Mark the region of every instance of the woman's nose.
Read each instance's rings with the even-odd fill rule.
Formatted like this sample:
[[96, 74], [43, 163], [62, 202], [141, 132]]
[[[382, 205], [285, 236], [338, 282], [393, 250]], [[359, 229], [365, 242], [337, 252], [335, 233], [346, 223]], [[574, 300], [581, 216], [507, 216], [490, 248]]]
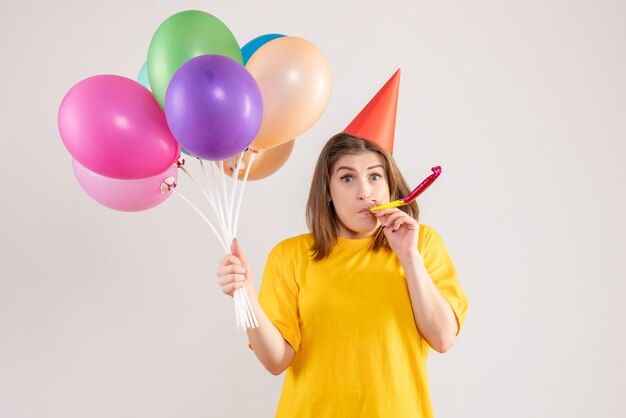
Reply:
[[357, 196], [358, 200], [371, 200], [371, 189], [368, 187], [361, 187], [358, 191], [358, 192]]

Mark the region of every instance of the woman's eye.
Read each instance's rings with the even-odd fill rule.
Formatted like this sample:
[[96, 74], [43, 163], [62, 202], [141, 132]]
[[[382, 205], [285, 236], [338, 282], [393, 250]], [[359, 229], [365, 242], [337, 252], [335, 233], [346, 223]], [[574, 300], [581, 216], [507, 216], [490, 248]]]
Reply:
[[373, 180], [379, 180], [383, 177], [381, 175], [377, 174], [373, 174], [369, 177]]
[[350, 175], [347, 175], [343, 176], [339, 179], [343, 182], [351, 182], [352, 180], [352, 176]]

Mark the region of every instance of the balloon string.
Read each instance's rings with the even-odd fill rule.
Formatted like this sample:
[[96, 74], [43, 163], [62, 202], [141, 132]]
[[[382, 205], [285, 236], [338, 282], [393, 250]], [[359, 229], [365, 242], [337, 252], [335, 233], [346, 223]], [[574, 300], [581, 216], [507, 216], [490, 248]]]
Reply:
[[247, 304], [245, 298], [245, 291], [242, 287], [242, 289], [237, 289], [239, 294], [240, 308], [240, 313], [243, 319], [243, 320], [245, 327], [244, 329], [251, 328], [252, 326], [252, 322], [248, 316], [247, 313], [248, 309]]
[[228, 253], [228, 251], [220, 235], [217, 231], [213, 225], [200, 210], [183, 195], [174, 188], [170, 188], [173, 192], [187, 203], [191, 208], [195, 210], [211, 229], [214, 233], [218, 239], [225, 252]]
[[233, 295], [233, 299], [236, 317], [236, 324], [237, 328], [243, 328], [243, 325], [241, 321], [240, 308], [239, 298], [240, 294], [235, 291]]
[[234, 170], [235, 174], [233, 178], [238, 179], [239, 173], [241, 170], [242, 163], [245, 151], [243, 151], [240, 155], [237, 163]]
[[[244, 290], [245, 305], [247, 311], [253, 326], [251, 327], [254, 328], [259, 327], [257, 319], [251, 305], [248, 294]], [[244, 289], [236, 289], [238, 290], [242, 290]]]
[[220, 218], [224, 226], [224, 239], [228, 242], [232, 242], [232, 238], [229, 234], [229, 228], [227, 227], [227, 223], [225, 218], [219, 191], [218, 188], [215, 171], [215, 165], [211, 163], [211, 170], [210, 170], [212, 185], [215, 192], [215, 199], [217, 203], [218, 209], [217, 214]]
[[[228, 205], [228, 194], [222, 162], [211, 164], [210, 176], [207, 175], [202, 159], [198, 159], [207, 184], [206, 189], [202, 187], [188, 171], [182, 165], [178, 166], [202, 192], [216, 213], [222, 233], [222, 238], [213, 225], [200, 210], [178, 191], [171, 189], [198, 213], [211, 229], [216, 236], [225, 253], [230, 253], [224, 242], [232, 241], [235, 234], [245, 186], [256, 153], [252, 153], [246, 169], [238, 199], [237, 210], [234, 212], [234, 203], [237, 192], [236, 184], [243, 156], [243, 152], [239, 158], [233, 183], [233, 189], [230, 195], [230, 205]], [[245, 289], [241, 288], [236, 290], [233, 295], [236, 320], [237, 327], [243, 330], [258, 327], [258, 322]], [[217, 179], [216, 168], [218, 168], [222, 177], [221, 182]], [[222, 193], [220, 193], [219, 183], [221, 183]]]
[[[233, 181], [232, 183], [231, 202], [230, 206], [231, 210], [230, 213], [231, 225], [234, 225], [233, 220], [234, 213], [235, 207], [234, 205], [235, 201], [235, 197], [237, 189], [237, 182], [240, 169], [239, 168], [242, 162], [243, 157], [245, 151], [242, 151], [237, 161], [235, 169], [232, 177]], [[233, 238], [236, 232], [234, 228], [231, 231]]]
[[214, 199], [210, 184], [207, 177], [205, 168], [203, 160], [199, 158], [197, 158], [198, 161], [203, 175], [203, 179], [206, 184], [206, 189], [212, 200], [211, 205], [215, 210], [216, 206], [214, 200]]
[[212, 165], [214, 176], [215, 195], [218, 199], [220, 203], [221, 216], [224, 220], [227, 235], [229, 241], [233, 241], [233, 237], [231, 234], [231, 228], [228, 216], [227, 203], [225, 196], [225, 192], [221, 190], [220, 184], [221, 184], [220, 178], [223, 174], [218, 164], [216, 163]]
[[[249, 298], [245, 289], [241, 288], [235, 291], [235, 294], [240, 293], [242, 298], [242, 303], [244, 310], [242, 313], [244, 315], [245, 319], [246, 328], [254, 328], [258, 327], [258, 323], [250, 302]], [[245, 171], [244, 177], [238, 199], [237, 208], [235, 211], [235, 217], [233, 229], [233, 237], [235, 237], [237, 229], [239, 215], [243, 196], [250, 170], [256, 156], [256, 152], [252, 152]], [[237, 175], [235, 178], [239, 177], [237, 171]]]
[[222, 187], [224, 207], [226, 216], [228, 230], [232, 238], [232, 218], [230, 215], [231, 211], [227, 194], [226, 177], [226, 175], [223, 170], [223, 162], [220, 160], [217, 164], [219, 171], [221, 179], [221, 183]]
[[194, 185], [200, 189], [202, 193], [212, 206], [213, 205], [214, 205], [212, 198], [208, 195], [206, 191], [184, 167], [184, 166], [180, 165], [179, 167], [188, 178], [192, 181]]
[[252, 322], [247, 315], [247, 309], [245, 297], [245, 290], [242, 288], [236, 289], [233, 295], [234, 299], [235, 309], [236, 315], [238, 319], [237, 322], [239, 327], [244, 330], [252, 327]]
[[[191, 180], [196, 187], [199, 188], [202, 193], [209, 202], [214, 211], [217, 212], [217, 210], [211, 187], [209, 185], [206, 190], [200, 185], [190, 173], [180, 164], [179, 167]], [[218, 221], [220, 229], [222, 233], [222, 237], [224, 240], [224, 242], [228, 242], [227, 239], [227, 231], [226, 227], [224, 223], [220, 221], [218, 216]], [[200, 161], [201, 167], [203, 167], [202, 159], [197, 159]]]
[[[190, 173], [183, 166], [181, 162], [178, 166], [207, 199], [216, 213], [220, 228], [222, 232], [222, 237], [218, 232], [209, 219], [188, 199], [181, 193], [177, 191], [175, 182], [172, 184], [165, 182], [169, 190], [174, 192], [200, 216], [210, 228], [215, 235], [226, 254], [230, 253], [225, 243], [234, 236], [235, 229], [229, 230], [228, 226], [232, 225], [232, 211], [230, 211], [230, 220], [229, 224], [226, 223], [222, 206], [222, 202], [213, 165], [211, 165], [211, 177], [208, 176], [204, 167], [203, 161], [198, 158], [207, 185], [206, 189], [200, 185]], [[233, 295], [235, 314], [236, 326], [244, 330], [258, 327], [258, 322], [252, 309], [249, 298], [245, 289], [241, 288], [236, 290]], [[225, 205], [227, 204], [227, 195], [225, 175], [221, 166], [222, 183], [222, 188], [224, 193]], [[234, 183], [231, 199], [231, 208], [233, 207], [234, 197], [236, 190], [236, 183]], [[240, 193], [239, 198], [237, 216], [241, 205], [241, 199], [243, 192], [243, 185]], [[249, 168], [247, 168], [243, 184], [244, 186], [249, 173]], [[251, 155], [250, 164], [253, 162], [255, 154]], [[238, 163], [239, 168], [243, 153]], [[212, 178], [213, 184], [210, 183]], [[235, 182], [239, 173], [235, 178]]]
[[[238, 324], [241, 324], [241, 328], [244, 330], [248, 328], [254, 328], [258, 327], [258, 322], [252, 307], [247, 293], [244, 288], [235, 290], [234, 296], [236, 296], [235, 305], [236, 315], [243, 317], [238, 319]], [[233, 225], [232, 234], [234, 238], [236, 234], [239, 214], [241, 206], [242, 198], [250, 169], [256, 155], [256, 151], [252, 153], [248, 162], [241, 189], [239, 194], [237, 208], [234, 208], [234, 200], [236, 193], [236, 182], [238, 179], [240, 170], [242, 163], [244, 152], [242, 152], [239, 157], [233, 176], [233, 189], [231, 195], [231, 217], [234, 213], [235, 218]]]
[[222, 232], [222, 236], [225, 241], [228, 242], [228, 234], [225, 222], [223, 216], [220, 216], [221, 212], [218, 209], [215, 203], [216, 199], [214, 191], [214, 187], [212, 187], [210, 180], [206, 172], [203, 160], [199, 158], [198, 159], [203, 175], [205, 181], [207, 186], [207, 190], [211, 196], [212, 199], [211, 204], [219, 224]]
[[236, 314], [238, 318], [238, 324], [241, 324], [241, 329], [254, 328], [258, 327], [258, 322], [255, 315], [253, 310], [247, 293], [244, 288], [240, 288], [235, 290], [234, 294], [235, 304], [235, 308]]
[[249, 159], [246, 169], [239, 196], [237, 206], [235, 213], [235, 218], [233, 232], [233, 236], [236, 237], [238, 222], [239, 215], [243, 196], [249, 173], [252, 165], [256, 156], [256, 152], [252, 152]]

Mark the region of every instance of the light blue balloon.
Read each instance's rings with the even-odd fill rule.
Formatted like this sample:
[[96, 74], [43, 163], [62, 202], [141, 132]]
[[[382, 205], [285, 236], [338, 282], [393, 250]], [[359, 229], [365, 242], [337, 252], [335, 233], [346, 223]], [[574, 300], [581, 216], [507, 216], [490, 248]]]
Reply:
[[243, 59], [243, 65], [245, 66], [250, 58], [260, 47], [274, 39], [280, 38], [286, 36], [281, 34], [266, 34], [255, 38], [243, 46], [241, 50]]
[[151, 88], [149, 83], [147, 62], [146, 60], [142, 66], [137, 78], [137, 82], [151, 91]]
[[[137, 82], [149, 90], [152, 91], [149, 83], [147, 60], [142, 66], [140, 71], [137, 77]], [[186, 155], [190, 155], [186, 150], [181, 147], [181, 151]]]

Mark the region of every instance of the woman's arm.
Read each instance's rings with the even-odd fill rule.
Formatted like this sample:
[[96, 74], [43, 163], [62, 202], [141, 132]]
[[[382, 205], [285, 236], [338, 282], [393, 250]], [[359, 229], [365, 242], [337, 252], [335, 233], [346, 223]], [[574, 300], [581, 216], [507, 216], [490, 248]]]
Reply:
[[218, 264], [218, 281], [224, 293], [232, 297], [235, 290], [244, 287], [247, 293], [259, 325], [257, 328], [248, 328], [247, 333], [251, 345], [255, 354], [264, 367], [272, 374], [279, 375], [290, 365], [295, 353], [294, 349], [289, 345], [280, 332], [269, 319], [258, 302], [258, 300], [252, 279], [252, 273], [248, 263], [240, 248], [238, 243], [235, 239], [231, 245], [231, 254], [225, 256]]
[[458, 331], [458, 326], [455, 315], [449, 303], [439, 292], [425, 267], [419, 252], [416, 256], [399, 257], [401, 263], [407, 276], [407, 281], [415, 322], [420, 333], [434, 350], [443, 353], [450, 349], [454, 342]]
[[455, 314], [447, 300], [440, 293], [429, 274], [417, 249], [419, 226], [418, 222], [406, 213], [398, 209], [388, 209], [374, 212], [384, 226], [384, 232], [389, 244], [396, 254], [407, 276], [407, 281], [415, 323], [420, 333], [434, 350], [442, 353], [447, 351], [453, 344], [458, 333], [458, 326]]
[[258, 359], [269, 372], [275, 375], [279, 375], [288, 368], [293, 359], [295, 352], [289, 343], [285, 340], [280, 332], [269, 319], [259, 304], [258, 299], [254, 291], [248, 293], [251, 304], [259, 325], [257, 328], [248, 328], [247, 333], [250, 344]]

